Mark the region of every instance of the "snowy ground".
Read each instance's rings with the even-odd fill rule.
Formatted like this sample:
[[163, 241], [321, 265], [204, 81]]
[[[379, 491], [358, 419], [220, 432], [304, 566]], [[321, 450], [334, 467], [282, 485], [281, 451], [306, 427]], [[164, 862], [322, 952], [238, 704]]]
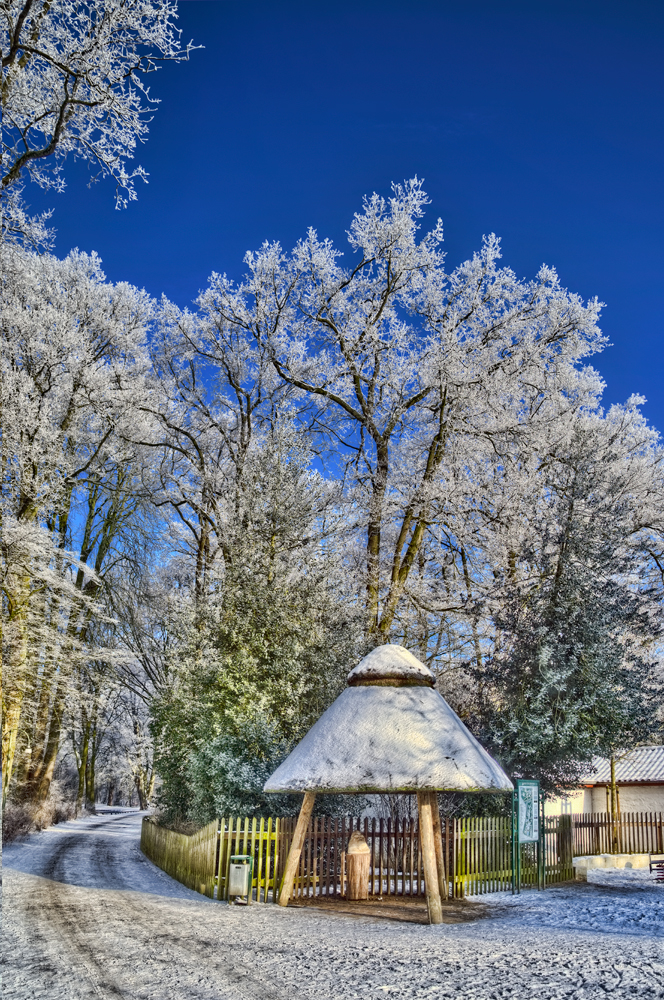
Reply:
[[265, 905], [239, 908], [208, 900], [179, 885], [146, 860], [138, 848], [140, 816], [128, 813], [70, 821], [4, 849], [4, 949], [3, 998], [167, 1000], [261, 1000], [307, 998], [322, 1000], [377, 1000], [384, 997], [472, 1000], [579, 998], [664, 998], [664, 886], [652, 882], [647, 871], [598, 871], [590, 873], [591, 882], [538, 893], [486, 895], [492, 917], [474, 922], [431, 927]]

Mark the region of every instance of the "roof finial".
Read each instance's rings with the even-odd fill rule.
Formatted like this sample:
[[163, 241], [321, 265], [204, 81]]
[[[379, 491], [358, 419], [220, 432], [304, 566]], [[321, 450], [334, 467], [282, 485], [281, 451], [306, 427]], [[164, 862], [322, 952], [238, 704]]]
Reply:
[[363, 658], [357, 666], [348, 674], [347, 681], [348, 686], [391, 686], [395, 687], [410, 686], [435, 687], [435, 678], [432, 672], [411, 653], [402, 646], [394, 644], [385, 644], [375, 648]]

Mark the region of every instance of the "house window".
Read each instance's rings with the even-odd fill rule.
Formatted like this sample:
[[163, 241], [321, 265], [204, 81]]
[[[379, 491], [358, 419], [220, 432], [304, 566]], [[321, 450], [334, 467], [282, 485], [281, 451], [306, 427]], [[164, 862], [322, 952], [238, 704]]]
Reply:
[[561, 798], [561, 815], [571, 815], [573, 811], [572, 802], [571, 798], [567, 797]]

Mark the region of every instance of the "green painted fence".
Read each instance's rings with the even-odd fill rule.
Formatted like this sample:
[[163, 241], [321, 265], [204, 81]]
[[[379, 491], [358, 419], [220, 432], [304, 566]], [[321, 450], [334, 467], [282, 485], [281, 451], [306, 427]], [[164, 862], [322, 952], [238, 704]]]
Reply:
[[228, 900], [228, 879], [230, 860], [233, 855], [251, 855], [254, 860], [253, 868], [252, 897], [256, 902], [267, 902], [274, 898], [275, 883], [278, 887], [292, 837], [294, 823], [293, 819], [237, 817], [218, 821], [218, 844], [216, 874], [217, 896], [220, 900]]
[[[448, 820], [442, 829], [450, 871], [454, 873], [452, 890], [454, 897], [512, 890], [512, 844], [511, 819], [507, 817], [468, 817]], [[572, 826], [570, 815], [544, 818], [545, 865], [544, 872], [538, 867], [537, 844], [520, 844], [520, 888], [525, 889], [567, 881], [573, 879]]]

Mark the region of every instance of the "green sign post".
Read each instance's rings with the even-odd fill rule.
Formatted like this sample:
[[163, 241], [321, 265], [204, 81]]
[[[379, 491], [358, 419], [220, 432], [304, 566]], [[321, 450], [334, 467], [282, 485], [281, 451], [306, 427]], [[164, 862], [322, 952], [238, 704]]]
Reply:
[[512, 892], [520, 892], [522, 879], [521, 874], [522, 844], [536, 844], [537, 887], [542, 890], [545, 886], [545, 847], [543, 813], [543, 804], [540, 792], [539, 781], [528, 779], [516, 779], [512, 802]]

